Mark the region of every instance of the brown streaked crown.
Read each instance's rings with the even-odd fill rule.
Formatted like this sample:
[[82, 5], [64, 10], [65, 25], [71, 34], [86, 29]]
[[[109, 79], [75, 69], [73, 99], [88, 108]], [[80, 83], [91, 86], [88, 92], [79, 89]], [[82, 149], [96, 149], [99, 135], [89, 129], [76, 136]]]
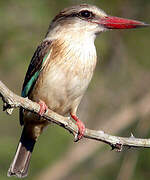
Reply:
[[[65, 10], [59, 11], [61, 12], [57, 15], [55, 17], [52, 22], [54, 22], [62, 20], [67, 18], [78, 17], [82, 19], [87, 19], [91, 18], [91, 19], [95, 17], [96, 16], [106, 16], [106, 13], [102, 10], [93, 5], [85, 4], [81, 4], [79, 5], [74, 6], [67, 8], [63, 9]], [[89, 16], [86, 17], [86, 14], [81, 14], [83, 13], [87, 13], [85, 12], [89, 13]]]

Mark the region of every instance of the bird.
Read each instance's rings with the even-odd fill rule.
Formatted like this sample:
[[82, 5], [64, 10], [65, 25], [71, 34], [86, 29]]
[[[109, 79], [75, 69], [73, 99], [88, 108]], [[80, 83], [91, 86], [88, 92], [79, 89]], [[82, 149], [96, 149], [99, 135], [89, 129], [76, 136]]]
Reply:
[[97, 58], [96, 49], [94, 43], [96, 36], [106, 31], [113, 29], [129, 29], [149, 26], [149, 24], [139, 21], [107, 15], [103, 10], [94, 5], [86, 4], [80, 4], [72, 6], [61, 11], [54, 18], [50, 24], [45, 37], [37, 48], [32, 58], [26, 74], [22, 89], [22, 97], [26, 97], [40, 105], [40, 109], [38, 114], [20, 108], [20, 123], [23, 127], [22, 134], [13, 160], [8, 171], [8, 176], [16, 176], [20, 178], [26, 177], [28, 173], [29, 164], [35, 143], [45, 127], [49, 125], [48, 121], [42, 117], [48, 108], [61, 115], [65, 116], [69, 114], [76, 123], [78, 130], [78, 134], [75, 141], [81, 140], [84, 135], [85, 129], [85, 124], [77, 117], [77, 110], [81, 100], [92, 78], [94, 70], [96, 66]]

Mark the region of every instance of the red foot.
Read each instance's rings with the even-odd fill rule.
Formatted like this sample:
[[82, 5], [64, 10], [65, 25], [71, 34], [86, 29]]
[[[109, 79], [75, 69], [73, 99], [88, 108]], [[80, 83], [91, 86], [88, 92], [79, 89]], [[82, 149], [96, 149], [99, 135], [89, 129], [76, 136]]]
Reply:
[[38, 113], [39, 113], [40, 117], [41, 116], [45, 113], [48, 108], [44, 101], [41, 100], [37, 103], [40, 105], [40, 109]]
[[74, 116], [71, 112], [71, 116], [76, 122], [77, 127], [78, 125], [78, 134], [77, 139], [74, 140], [76, 141], [80, 140], [83, 136], [85, 131], [85, 126], [83, 122], [75, 115]]

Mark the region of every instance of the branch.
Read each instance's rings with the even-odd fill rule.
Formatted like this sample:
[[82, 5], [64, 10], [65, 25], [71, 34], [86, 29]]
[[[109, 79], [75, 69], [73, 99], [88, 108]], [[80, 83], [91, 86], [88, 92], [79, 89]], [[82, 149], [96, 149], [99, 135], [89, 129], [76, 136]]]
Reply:
[[[147, 139], [135, 138], [131, 132], [131, 136], [128, 138], [124, 137], [120, 137], [109, 135], [102, 131], [96, 131], [88, 129], [86, 129], [84, 135], [85, 138], [92, 139], [99, 141], [101, 141], [108, 144], [113, 148], [111, 149], [116, 149], [119, 151], [121, 151], [123, 146], [132, 147], [139, 147], [150, 148], [150, 139]], [[3, 110], [6, 110], [8, 114], [11, 114], [14, 108], [22, 107], [23, 108], [29, 111], [36, 113], [38, 113], [40, 108], [39, 104], [28, 99], [29, 98], [24, 98], [19, 96], [15, 94], [11, 91], [0, 81], [0, 96], [1, 96], [4, 103], [3, 108]], [[56, 113], [49, 109], [43, 114], [43, 117], [47, 120], [56, 124], [64, 128], [74, 135], [74, 136], [78, 133], [78, 129], [76, 125], [70, 120], [70, 118], [62, 116]]]

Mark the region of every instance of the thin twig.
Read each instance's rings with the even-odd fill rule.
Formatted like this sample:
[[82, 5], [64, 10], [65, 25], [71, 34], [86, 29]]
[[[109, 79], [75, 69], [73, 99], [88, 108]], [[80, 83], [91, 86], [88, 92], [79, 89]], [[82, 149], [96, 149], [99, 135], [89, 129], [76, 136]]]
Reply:
[[[150, 139], [147, 139], [135, 138], [132, 133], [131, 136], [128, 138], [124, 137], [120, 137], [109, 135], [102, 131], [96, 131], [88, 129], [86, 129], [84, 135], [85, 138], [92, 139], [99, 141], [101, 141], [108, 144], [113, 148], [111, 149], [116, 149], [119, 151], [121, 151], [123, 146], [134, 147], [145, 147], [150, 148]], [[5, 110], [10, 114], [11, 114], [13, 109], [19, 107], [21, 107], [29, 111], [36, 113], [38, 113], [40, 108], [39, 104], [28, 99], [29, 98], [24, 98], [19, 96], [15, 94], [11, 91], [0, 81], [0, 96], [1, 96], [4, 103], [3, 109]], [[52, 122], [64, 128], [70, 132], [74, 135], [78, 133], [78, 129], [76, 125], [70, 120], [70, 118], [62, 116], [56, 113], [49, 109], [48, 109], [46, 113], [43, 114], [43, 117], [47, 120]]]

